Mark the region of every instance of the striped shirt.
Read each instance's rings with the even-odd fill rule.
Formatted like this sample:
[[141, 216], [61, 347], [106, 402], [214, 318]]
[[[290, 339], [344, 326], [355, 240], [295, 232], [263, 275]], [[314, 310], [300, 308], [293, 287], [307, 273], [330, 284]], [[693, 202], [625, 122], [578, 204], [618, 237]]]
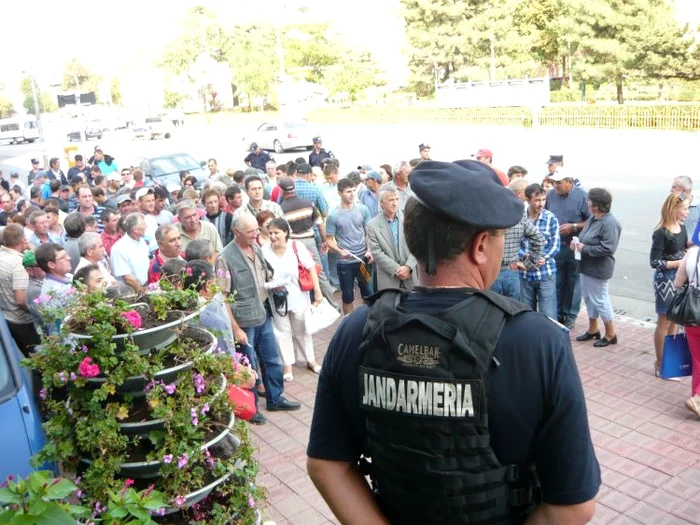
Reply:
[[7, 321], [18, 324], [25, 324], [32, 323], [33, 319], [30, 313], [23, 310], [18, 306], [14, 293], [17, 290], [27, 290], [29, 282], [29, 276], [22, 263], [23, 254], [15, 250], [2, 246], [0, 249], [0, 309]]
[[295, 239], [310, 238], [314, 238], [314, 226], [324, 223], [318, 211], [312, 203], [296, 196], [285, 198], [281, 205], [284, 215], [291, 229], [290, 237]]
[[[538, 218], [531, 222], [537, 227], [545, 240], [545, 245], [540, 257], [546, 261], [543, 266], [525, 271], [521, 271], [521, 278], [527, 281], [539, 281], [556, 274], [556, 266], [555, 257], [560, 249], [559, 223], [555, 215], [550, 211], [543, 209]], [[529, 250], [529, 245], [527, 240], [523, 239], [521, 243], [521, 256], [527, 254]]]

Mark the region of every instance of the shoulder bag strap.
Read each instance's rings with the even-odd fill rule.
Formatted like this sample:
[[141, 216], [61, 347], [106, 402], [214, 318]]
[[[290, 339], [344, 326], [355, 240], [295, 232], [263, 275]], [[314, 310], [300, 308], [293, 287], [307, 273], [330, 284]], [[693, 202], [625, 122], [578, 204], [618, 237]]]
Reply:
[[698, 287], [698, 266], [700, 262], [700, 247], [698, 247], [698, 252], [696, 258], [696, 262], [694, 271], [692, 279], [690, 283], [693, 286]]

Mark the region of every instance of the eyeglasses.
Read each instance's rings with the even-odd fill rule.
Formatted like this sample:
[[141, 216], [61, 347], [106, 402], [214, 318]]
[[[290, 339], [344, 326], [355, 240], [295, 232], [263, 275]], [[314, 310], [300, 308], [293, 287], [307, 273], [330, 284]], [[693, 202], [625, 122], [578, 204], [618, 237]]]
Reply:
[[685, 201], [687, 197], [686, 193], [681, 192], [680, 194], [679, 192], [678, 198], [679, 202], [681, 202]]

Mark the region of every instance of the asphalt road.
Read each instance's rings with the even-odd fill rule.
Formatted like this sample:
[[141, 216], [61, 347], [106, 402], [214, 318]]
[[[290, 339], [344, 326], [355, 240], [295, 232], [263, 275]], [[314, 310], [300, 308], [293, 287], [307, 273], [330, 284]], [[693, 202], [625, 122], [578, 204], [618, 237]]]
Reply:
[[[325, 147], [333, 151], [341, 163], [341, 171], [349, 171], [360, 164], [380, 165], [418, 156], [417, 145], [423, 142], [431, 143], [433, 159], [453, 160], [468, 158], [477, 148], [490, 148], [494, 153], [494, 164], [505, 171], [513, 164], [523, 165], [530, 171], [529, 180], [539, 182], [546, 173], [545, 161], [550, 154], [564, 154], [566, 171], [579, 178], [586, 189], [602, 185], [613, 193], [613, 212], [620, 221], [623, 229], [611, 291], [616, 311], [641, 320], [655, 320], [652, 285], [652, 273], [648, 261], [652, 231], [659, 218], [661, 205], [675, 176], [682, 174], [697, 178], [697, 134], [691, 133], [652, 131], [539, 128], [533, 129], [452, 125], [388, 125], [336, 125], [318, 126], [313, 130], [323, 135]], [[201, 161], [216, 156], [222, 169], [243, 167], [242, 160], [246, 154], [244, 137], [250, 133], [249, 129], [234, 126], [195, 128], [186, 125], [176, 131], [171, 140], [133, 141], [127, 132], [106, 133], [102, 140], [78, 144], [80, 151], [88, 158], [98, 143], [123, 166], [137, 157], [184, 151]], [[21, 145], [0, 145], [0, 168], [6, 174], [13, 168], [26, 175], [32, 157], [61, 156], [65, 141], [49, 133], [46, 143]], [[309, 154], [301, 150], [274, 156], [279, 161], [285, 161]]]

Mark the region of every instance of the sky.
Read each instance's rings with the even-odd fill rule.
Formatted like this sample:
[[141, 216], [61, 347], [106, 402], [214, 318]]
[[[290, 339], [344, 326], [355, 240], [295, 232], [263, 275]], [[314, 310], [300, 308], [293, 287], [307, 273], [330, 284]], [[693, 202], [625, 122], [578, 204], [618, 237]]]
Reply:
[[303, 17], [307, 21], [331, 19], [341, 35], [351, 43], [368, 47], [379, 61], [391, 69], [401, 62], [401, 49], [403, 45], [403, 23], [399, 15], [399, 0], [246, 0], [120, 0], [108, 3], [103, 0], [76, 0], [25, 2], [12, 2], [4, 0], [2, 41], [22, 43], [15, 47], [6, 45], [0, 57], [0, 82], [21, 76], [23, 70], [30, 70], [41, 84], [59, 81], [65, 64], [73, 56], [101, 75], [109, 76], [138, 63], [153, 64], [161, 55], [164, 45], [180, 32], [182, 19], [189, 8], [200, 3], [216, 11], [222, 25], [229, 26], [257, 19], [277, 24], [289, 23], [295, 6], [311, 6]]

